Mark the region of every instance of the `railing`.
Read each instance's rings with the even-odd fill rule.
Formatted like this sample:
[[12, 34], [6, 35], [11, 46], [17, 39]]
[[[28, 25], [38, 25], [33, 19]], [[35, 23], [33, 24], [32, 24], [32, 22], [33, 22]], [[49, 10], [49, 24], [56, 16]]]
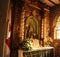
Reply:
[[53, 57], [54, 56], [53, 53], [53, 48], [43, 48], [39, 49], [30, 51], [22, 51], [22, 53], [20, 49], [20, 53], [18, 49], [18, 57]]

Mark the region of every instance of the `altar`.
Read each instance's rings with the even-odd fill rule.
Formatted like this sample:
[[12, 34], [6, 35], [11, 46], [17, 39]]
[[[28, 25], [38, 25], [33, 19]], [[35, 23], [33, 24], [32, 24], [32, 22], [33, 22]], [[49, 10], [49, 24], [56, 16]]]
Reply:
[[53, 51], [54, 53], [54, 48], [52, 47], [39, 47], [41, 48], [30, 50], [24, 51], [19, 49], [18, 52], [18, 57], [54, 57]]

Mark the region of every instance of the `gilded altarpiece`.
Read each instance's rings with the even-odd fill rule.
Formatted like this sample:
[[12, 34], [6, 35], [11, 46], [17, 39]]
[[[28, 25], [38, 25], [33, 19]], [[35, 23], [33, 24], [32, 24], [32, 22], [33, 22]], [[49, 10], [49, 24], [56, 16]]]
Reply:
[[19, 4], [15, 4], [15, 5], [13, 9], [14, 9], [13, 13], [14, 11], [13, 16], [13, 22], [11, 23], [13, 23], [12, 36], [12, 48], [15, 49], [13, 48], [18, 48], [20, 44], [20, 42], [21, 44], [23, 40], [30, 37], [30, 34], [33, 34], [34, 36], [34, 38], [39, 39], [40, 39], [40, 36], [41, 32], [40, 34], [41, 30], [41, 18], [40, 9], [33, 7], [30, 6], [26, 4], [25, 3], [23, 7], [23, 5], [21, 6], [20, 4], [20, 7], [18, 6]]
[[21, 15], [21, 20], [20, 27], [21, 31], [20, 29], [20, 35], [21, 39], [25, 39], [30, 37], [30, 34], [32, 34], [36, 37], [35, 38], [39, 39], [40, 37], [39, 38], [40, 30], [40, 23], [41, 17], [38, 9], [30, 7], [30, 6], [25, 5], [22, 10]]
[[[44, 46], [44, 42], [43, 41], [45, 40], [41, 38], [45, 38], [46, 35], [46, 31], [47, 31], [47, 25], [49, 26], [49, 24], [48, 23], [46, 23], [48, 19], [47, 16], [50, 13], [46, 12], [43, 7], [42, 8], [38, 7], [38, 4], [35, 5], [35, 4], [32, 3], [32, 4], [28, 4], [22, 1], [21, 2], [16, 1], [15, 4], [13, 3], [13, 7], [12, 7], [12, 36], [11, 36], [12, 44], [11, 44], [11, 48], [12, 50], [11, 50], [11, 53], [12, 55], [11, 56], [16, 57], [17, 56], [17, 50], [18, 50], [19, 46], [21, 47], [21, 44], [23, 42], [23, 40], [29, 38], [31, 34], [34, 35], [34, 38], [38, 39], [39, 40], [40, 45], [43, 45]], [[45, 24], [47, 24], [46, 27]], [[42, 23], [44, 24], [42, 25]], [[21, 3], [23, 3], [21, 4]], [[46, 22], [45, 21], [46, 20]], [[49, 29], [49, 27], [48, 28]], [[44, 28], [42, 29], [42, 28]], [[37, 6], [36, 6], [37, 5]], [[47, 14], [46, 13], [47, 13]], [[42, 37], [43, 36], [43, 37]], [[41, 42], [42, 41], [42, 42]]]

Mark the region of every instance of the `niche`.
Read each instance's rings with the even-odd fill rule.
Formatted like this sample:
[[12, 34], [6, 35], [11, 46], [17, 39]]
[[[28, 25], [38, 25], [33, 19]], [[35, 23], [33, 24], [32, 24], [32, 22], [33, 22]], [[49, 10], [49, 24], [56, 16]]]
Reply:
[[21, 16], [21, 21], [20, 25], [21, 23], [20, 30], [21, 28], [20, 33], [20, 37], [23, 39], [29, 38], [31, 33], [32, 34], [33, 34], [35, 38], [39, 39], [40, 27], [40, 22], [41, 16], [40, 18], [39, 10], [33, 7], [28, 6], [24, 6], [22, 10], [23, 15], [22, 13]]

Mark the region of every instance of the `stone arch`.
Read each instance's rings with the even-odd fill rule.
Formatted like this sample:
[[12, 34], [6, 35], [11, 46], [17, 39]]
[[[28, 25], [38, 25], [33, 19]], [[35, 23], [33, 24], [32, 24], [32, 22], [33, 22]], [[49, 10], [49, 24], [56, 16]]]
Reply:
[[54, 38], [54, 28], [56, 27], [56, 22], [59, 16], [60, 16], [60, 12], [59, 11], [55, 13], [57, 14], [55, 14], [53, 20], [51, 28], [52, 26], [51, 30], [52, 28], [53, 30], [50, 31], [52, 32], [51, 36]]
[[55, 16], [53, 22], [53, 27], [57, 26], [56, 25], [56, 22], [58, 18], [60, 15], [59, 11]]

